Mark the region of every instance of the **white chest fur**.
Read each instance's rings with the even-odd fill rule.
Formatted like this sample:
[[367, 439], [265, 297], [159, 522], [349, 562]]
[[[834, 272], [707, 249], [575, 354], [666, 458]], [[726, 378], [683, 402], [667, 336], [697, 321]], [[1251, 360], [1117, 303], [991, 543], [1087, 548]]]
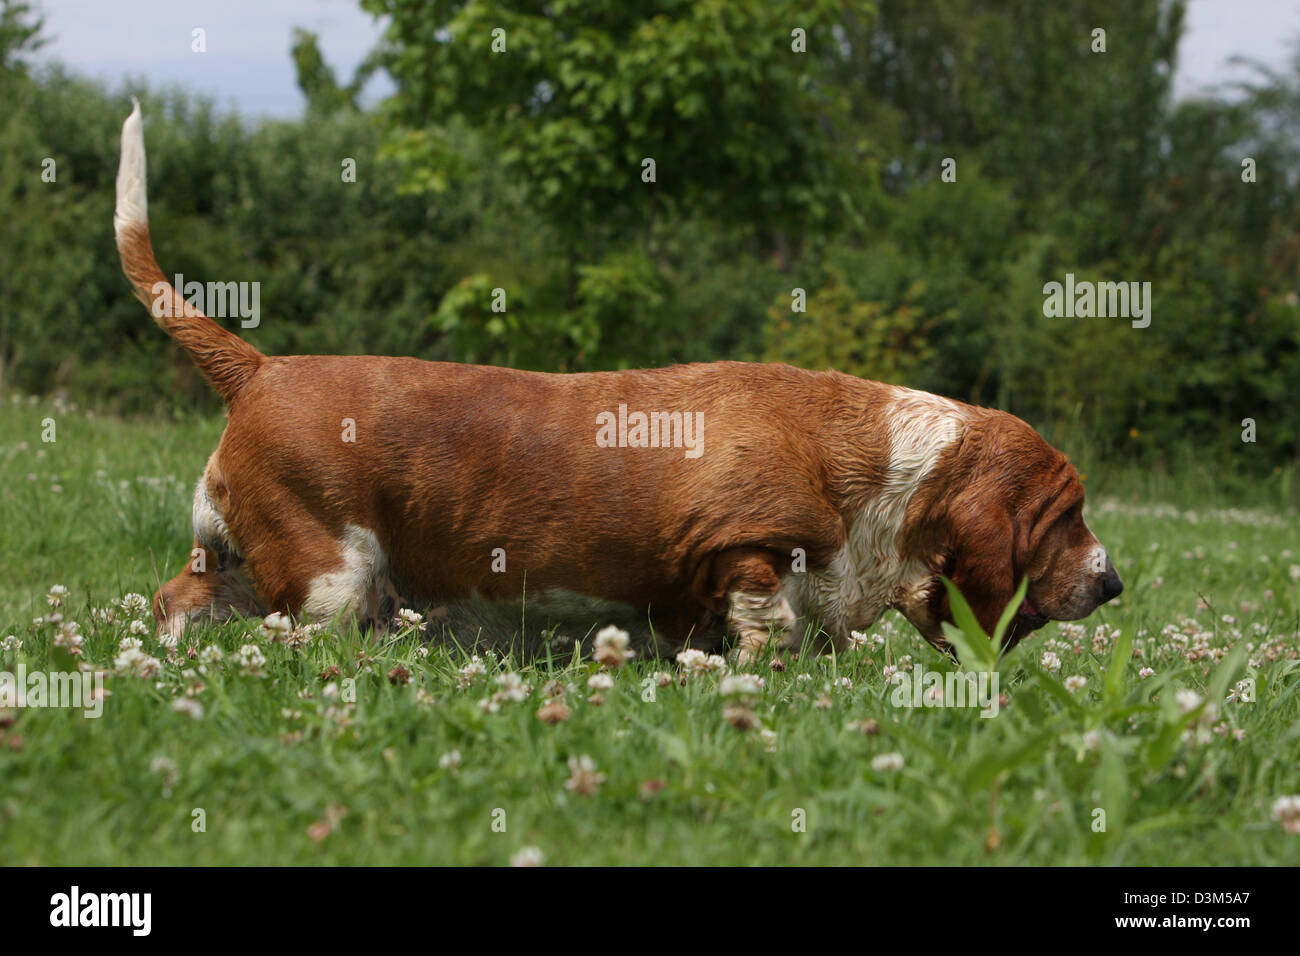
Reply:
[[[839, 646], [853, 630], [867, 628], [899, 595], [926, 586], [931, 573], [921, 562], [901, 558], [899, 544], [909, 501], [946, 450], [961, 439], [966, 420], [958, 405], [940, 397], [901, 388], [884, 416], [890, 442], [890, 459], [885, 480], [879, 492], [850, 520], [848, 539], [825, 570], [788, 574], [782, 584], [782, 595], [787, 599], [804, 626], [814, 617]], [[804, 628], [798, 625], [787, 635], [786, 642], [796, 644], [802, 640]]]

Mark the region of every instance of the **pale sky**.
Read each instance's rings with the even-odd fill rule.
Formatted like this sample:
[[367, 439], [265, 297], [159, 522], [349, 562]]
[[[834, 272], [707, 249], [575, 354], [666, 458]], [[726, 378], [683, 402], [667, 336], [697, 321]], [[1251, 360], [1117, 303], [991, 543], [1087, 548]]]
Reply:
[[[245, 115], [293, 116], [304, 107], [289, 52], [293, 27], [302, 27], [318, 34], [324, 58], [342, 82], [350, 81], [353, 70], [380, 37], [382, 29], [354, 0], [39, 0], [50, 42], [39, 53], [116, 87], [128, 77], [146, 77], [152, 85], [176, 81], [213, 97], [221, 106], [236, 106]], [[206, 54], [190, 52], [193, 29], [206, 30]], [[380, 78], [367, 88], [368, 100], [385, 92]]]
[[1227, 60], [1236, 54], [1263, 61], [1273, 68], [1285, 67], [1290, 60], [1294, 41], [1300, 36], [1300, 0], [1190, 0], [1184, 33], [1180, 47], [1174, 87], [1176, 96], [1185, 96], [1207, 86], [1252, 77], [1251, 71], [1228, 66]]
[[[233, 106], [246, 115], [293, 116], [303, 107], [288, 52], [292, 27], [300, 26], [318, 33], [326, 60], [344, 82], [380, 35], [381, 27], [359, 8], [358, 0], [37, 0], [45, 14], [46, 34], [51, 40], [41, 56], [58, 59], [79, 72], [117, 86], [129, 78], [146, 77], [151, 83], [178, 82], [213, 96], [221, 106]], [[1281, 68], [1288, 60], [1288, 42], [1300, 34], [1300, 0], [1191, 0], [1174, 86], [1180, 96], [1248, 75], [1227, 65], [1228, 57], [1241, 54]], [[207, 31], [207, 54], [191, 53], [191, 31], [197, 26]], [[371, 102], [389, 89], [380, 77], [368, 86], [366, 99]]]

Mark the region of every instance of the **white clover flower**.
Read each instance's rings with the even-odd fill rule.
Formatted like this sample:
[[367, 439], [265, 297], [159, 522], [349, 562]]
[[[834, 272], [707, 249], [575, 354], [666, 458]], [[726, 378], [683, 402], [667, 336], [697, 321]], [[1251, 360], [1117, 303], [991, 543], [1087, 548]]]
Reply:
[[723, 678], [719, 685], [719, 694], [724, 697], [741, 696], [753, 696], [761, 694], [766, 686], [762, 678], [752, 674], [733, 674]]
[[1072, 622], [1060, 622], [1058, 625], [1058, 630], [1071, 644], [1082, 640], [1087, 630], [1084, 625]]
[[119, 650], [124, 651], [142, 648], [142, 643], [138, 638], [132, 637], [124, 637], [119, 643]]
[[720, 674], [724, 673], [729, 669], [725, 658], [717, 654], [711, 654], [706, 658], [702, 669], [706, 671]]
[[1276, 798], [1271, 809], [1271, 816], [1274, 821], [1280, 824], [1287, 833], [1300, 834], [1300, 795], [1287, 795]]
[[609, 625], [597, 633], [594, 643], [594, 659], [603, 666], [616, 668], [621, 666], [627, 660], [635, 656], [635, 652], [629, 650], [630, 634], [614, 625]]
[[1239, 702], [1254, 703], [1254, 683], [1252, 679], [1247, 678], [1237, 682], [1229, 693], [1226, 698], [1226, 702]]
[[610, 690], [614, 685], [613, 679], [608, 673], [599, 672], [590, 676], [587, 682], [587, 686], [593, 690], [599, 691]]
[[288, 616], [280, 612], [272, 612], [265, 617], [260, 626], [261, 633], [268, 639], [273, 641], [281, 639], [293, 631], [293, 623]]
[[407, 608], [400, 608], [394, 622], [402, 626], [414, 627], [421, 631], [425, 630], [426, 626], [422, 615], [413, 609]]
[[542, 851], [534, 846], [523, 846], [510, 859], [510, 867], [539, 867], [543, 865], [545, 857]]
[[222, 650], [216, 645], [207, 645], [199, 653], [198, 658], [201, 664], [212, 666], [221, 665], [224, 656]]
[[144, 620], [136, 619], [131, 621], [128, 629], [130, 634], [138, 636], [144, 636], [148, 634], [150, 629], [148, 625]]
[[1043, 654], [1040, 661], [1041, 666], [1046, 670], [1050, 672], [1055, 672], [1059, 670], [1061, 666], [1061, 661], [1058, 655], [1054, 652], [1048, 651]]
[[204, 709], [201, 703], [193, 698], [186, 697], [182, 697], [172, 701], [172, 709], [189, 717], [196, 720], [202, 719], [204, 713]]
[[131, 591], [113, 603], [126, 614], [133, 616], [144, 615], [150, 608], [150, 603], [145, 596]]
[[457, 671], [457, 684], [462, 687], [467, 687], [486, 674], [486, 666], [478, 655], [474, 655], [469, 662]]
[[52, 641], [54, 646], [65, 649], [72, 655], [77, 656], [82, 654], [84, 639], [80, 632], [80, 628], [76, 621], [66, 621], [59, 624]]
[[176, 782], [179, 775], [178, 767], [172, 759], [162, 756], [157, 756], [150, 761], [149, 769], [151, 773], [158, 775], [162, 778], [164, 796], [168, 794], [172, 785]]
[[526, 699], [531, 692], [531, 686], [525, 683], [517, 673], [511, 672], [496, 676], [496, 682], [501, 689], [494, 695], [494, 699], [502, 699], [514, 702], [520, 702]]
[[11, 634], [6, 636], [3, 641], [0, 641], [0, 649], [12, 652], [17, 652], [22, 650], [22, 641], [16, 636]]
[[604, 774], [597, 771], [594, 761], [587, 755], [569, 757], [567, 762], [570, 772], [570, 777], [565, 783], [565, 788], [572, 792], [584, 795], [594, 795], [606, 778]]
[[114, 663], [114, 669], [117, 673], [140, 678], [147, 679], [155, 677], [161, 671], [161, 662], [137, 648], [129, 648], [116, 657]]
[[[288, 647], [292, 649], [299, 649], [311, 642], [325, 627], [325, 623], [317, 623], [304, 625], [293, 629], [279, 638]], [[278, 638], [271, 638], [274, 643]]]
[[725, 673], [727, 669], [726, 660], [719, 655], [713, 654], [707, 654], [697, 649], [688, 649], [679, 653], [676, 657], [677, 662], [685, 670], [691, 673]]
[[677, 663], [687, 670], [699, 670], [706, 657], [705, 653], [697, 649], [690, 648], [679, 652], [676, 656]]
[[237, 659], [241, 668], [245, 673], [256, 676], [260, 676], [262, 667], [266, 664], [266, 658], [261, 648], [253, 644], [244, 644], [237, 653]]
[[458, 749], [454, 749], [441, 755], [439, 759], [439, 765], [441, 769], [448, 770], [454, 772], [462, 765], [462, 755]]
[[1148, 666], [1144, 666], [1139, 671], [1138, 675], [1140, 679], [1145, 679], [1155, 675], [1154, 669]]
[[1192, 690], [1183, 688], [1177, 691], [1175, 695], [1175, 700], [1181, 713], [1186, 714], [1193, 710], [1202, 703], [1202, 699], [1199, 694]]
[[756, 713], [746, 704], [742, 702], [732, 701], [725, 704], [723, 708], [723, 717], [725, 721], [738, 730], [747, 731], [758, 727], [760, 723]]
[[901, 770], [904, 765], [904, 759], [900, 752], [892, 752], [879, 755], [873, 758], [871, 762], [871, 767], [878, 772], [896, 772]]
[[69, 595], [69, 589], [65, 586], [56, 584], [50, 587], [47, 594], [47, 602], [49, 606], [57, 608], [62, 606], [64, 599]]
[[1069, 692], [1074, 693], [1082, 689], [1087, 683], [1087, 678], [1079, 675], [1073, 675], [1065, 678], [1064, 685]]

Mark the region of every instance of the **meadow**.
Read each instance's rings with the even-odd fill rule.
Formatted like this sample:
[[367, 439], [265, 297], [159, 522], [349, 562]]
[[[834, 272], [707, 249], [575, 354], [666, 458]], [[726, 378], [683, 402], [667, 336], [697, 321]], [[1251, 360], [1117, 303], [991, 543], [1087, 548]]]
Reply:
[[[345, 628], [296, 628], [251, 620], [192, 630], [173, 648], [158, 642], [145, 599], [188, 555], [190, 490], [221, 430], [220, 418], [120, 419], [14, 397], [0, 408], [0, 671], [103, 670], [109, 692], [98, 720], [72, 709], [0, 708], [0, 862], [8, 864], [991, 864], [1300, 864], [1300, 796], [1300, 682], [1300, 520], [1281, 475], [1248, 497], [1219, 490], [1212, 470], [1177, 477], [1090, 467], [1088, 518], [1127, 582], [1124, 596], [1078, 625], [1051, 624], [996, 667], [1002, 701], [994, 718], [966, 706], [898, 706], [890, 674], [954, 668], [892, 614], [862, 636], [861, 646], [838, 656], [788, 655], [734, 674], [719, 659], [621, 660], [615, 638], [602, 658], [474, 658], [448, 641], [428, 641], [413, 618], [378, 640]], [[55, 420], [55, 442], [42, 442], [45, 419]]]

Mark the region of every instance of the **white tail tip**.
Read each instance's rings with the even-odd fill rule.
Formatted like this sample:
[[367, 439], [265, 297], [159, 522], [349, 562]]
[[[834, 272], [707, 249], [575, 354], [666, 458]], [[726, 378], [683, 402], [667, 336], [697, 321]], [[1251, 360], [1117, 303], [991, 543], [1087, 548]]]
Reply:
[[120, 161], [116, 184], [115, 232], [119, 237], [127, 224], [147, 224], [146, 164], [140, 103], [132, 96], [133, 110], [124, 122], [122, 128]]

